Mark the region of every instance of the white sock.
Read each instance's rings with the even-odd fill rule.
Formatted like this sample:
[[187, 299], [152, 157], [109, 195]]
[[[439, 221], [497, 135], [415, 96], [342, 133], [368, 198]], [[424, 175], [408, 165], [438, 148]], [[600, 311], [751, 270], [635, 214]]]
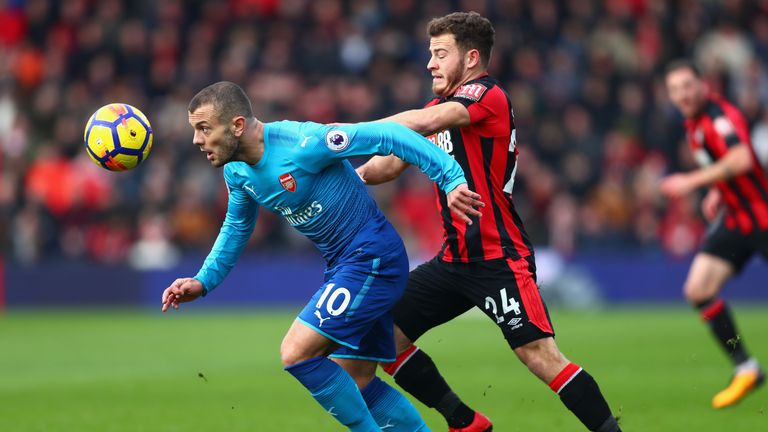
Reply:
[[759, 369], [759, 365], [756, 359], [752, 357], [746, 361], [736, 366], [735, 371], [737, 374], [743, 372], [758, 370]]

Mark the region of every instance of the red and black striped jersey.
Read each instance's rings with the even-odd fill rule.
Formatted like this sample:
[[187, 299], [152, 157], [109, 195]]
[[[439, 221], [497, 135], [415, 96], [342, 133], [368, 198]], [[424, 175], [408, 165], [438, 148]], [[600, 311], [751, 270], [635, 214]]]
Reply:
[[738, 229], [745, 234], [756, 230], [768, 230], [768, 179], [754, 153], [746, 120], [738, 109], [717, 95], [710, 95], [702, 112], [695, 117], [685, 120], [689, 145], [698, 164], [702, 166], [709, 166], [724, 156], [731, 146], [742, 143], [749, 147], [753, 158], [752, 169], [746, 173], [714, 184], [720, 190], [725, 206], [725, 225], [730, 229]]
[[501, 258], [519, 259], [533, 254], [533, 249], [521, 220], [514, 207], [511, 196], [517, 161], [514, 121], [510, 98], [494, 78], [484, 75], [459, 87], [452, 97], [438, 97], [427, 103], [427, 107], [450, 101], [460, 103], [468, 109], [471, 123], [464, 127], [439, 131], [427, 138], [455, 158], [464, 171], [469, 189], [479, 193], [486, 204], [481, 218], [473, 218], [473, 225], [467, 225], [450, 211], [445, 193], [437, 188], [437, 204], [440, 211], [444, 232], [444, 243], [439, 255], [442, 260], [450, 262], [471, 262]]

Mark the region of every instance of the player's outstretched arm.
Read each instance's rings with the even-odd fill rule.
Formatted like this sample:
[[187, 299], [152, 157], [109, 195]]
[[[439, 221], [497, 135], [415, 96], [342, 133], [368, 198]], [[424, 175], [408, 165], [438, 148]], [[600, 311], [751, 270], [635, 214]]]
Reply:
[[663, 179], [660, 185], [660, 189], [662, 193], [670, 198], [680, 198], [690, 193], [700, 187], [711, 185], [719, 181], [723, 181], [745, 173], [751, 170], [753, 162], [751, 150], [746, 144], [740, 143], [733, 146], [727, 151], [723, 157], [713, 164], [688, 173], [681, 173], [673, 174]]
[[363, 182], [370, 185], [376, 185], [388, 182], [395, 179], [405, 171], [410, 165], [404, 161], [392, 155], [386, 156], [375, 156], [356, 169], [357, 172]]
[[225, 166], [224, 173], [228, 191], [228, 204], [226, 216], [216, 240], [211, 250], [194, 279], [200, 281], [204, 287], [202, 294], [204, 296], [221, 284], [238, 260], [252, 234], [258, 215], [259, 208], [257, 203], [249, 197], [244, 188], [236, 183], [233, 178], [232, 172]]
[[[294, 163], [311, 172], [318, 172], [336, 161], [355, 157], [376, 155], [383, 156], [393, 155], [407, 163], [418, 167], [443, 190], [447, 193], [461, 183], [466, 183], [463, 171], [458, 163], [445, 152], [417, 133], [401, 125], [391, 122], [369, 122], [328, 127], [322, 124], [319, 131], [307, 129], [306, 133], [324, 136], [322, 140], [316, 140], [296, 157]], [[317, 129], [317, 124], [307, 124], [309, 128]]]
[[398, 123], [411, 129], [422, 135], [429, 135], [439, 131], [451, 128], [459, 128], [469, 125], [471, 121], [469, 112], [465, 106], [458, 102], [450, 101], [424, 108], [405, 111], [380, 120]]
[[[316, 172], [336, 160], [366, 155], [392, 155], [418, 167], [447, 194], [452, 192], [463, 184], [465, 189], [467, 183], [462, 168], [452, 157], [420, 135], [409, 129], [393, 122], [375, 122], [339, 126], [334, 128], [324, 127], [325, 139], [318, 145], [317, 143], [306, 152], [300, 162], [310, 172]], [[453, 193], [452, 197], [455, 201], [454, 207], [463, 215], [476, 215], [465, 208], [465, 204], [476, 207], [484, 207], [479, 195], [473, 193], [469, 195], [461, 190]]]
[[[451, 128], [459, 128], [470, 124], [470, 116], [466, 107], [460, 103], [451, 101], [420, 109], [409, 110], [378, 120], [398, 123], [422, 135], [429, 135], [435, 132]], [[357, 173], [366, 184], [375, 185], [390, 181], [398, 177], [410, 165], [406, 162], [393, 155], [388, 156], [375, 156], [364, 164], [357, 168]]]
[[178, 309], [180, 303], [190, 302], [203, 295], [204, 289], [203, 284], [198, 280], [191, 278], [178, 278], [171, 285], [164, 290], [162, 297], [162, 312], [166, 312], [171, 307]]

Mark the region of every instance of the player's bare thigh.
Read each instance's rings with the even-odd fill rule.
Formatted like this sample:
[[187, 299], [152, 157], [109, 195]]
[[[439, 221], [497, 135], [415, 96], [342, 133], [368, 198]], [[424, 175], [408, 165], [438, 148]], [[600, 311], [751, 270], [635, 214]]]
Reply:
[[536, 340], [514, 349], [515, 353], [522, 362], [528, 367], [531, 372], [544, 382], [549, 383], [567, 366], [569, 362], [559, 350], [553, 337], [548, 337]]
[[295, 320], [287, 332], [283, 340], [280, 348], [281, 360], [284, 366], [290, 366], [315, 357], [322, 356], [326, 356], [334, 351], [338, 348], [337, 344], [321, 334], [297, 320]]
[[691, 265], [684, 287], [684, 292], [686, 299], [690, 302], [695, 304], [707, 301], [717, 295], [726, 281], [730, 279], [734, 273], [734, 266], [729, 262], [716, 256], [702, 252], [696, 255]]

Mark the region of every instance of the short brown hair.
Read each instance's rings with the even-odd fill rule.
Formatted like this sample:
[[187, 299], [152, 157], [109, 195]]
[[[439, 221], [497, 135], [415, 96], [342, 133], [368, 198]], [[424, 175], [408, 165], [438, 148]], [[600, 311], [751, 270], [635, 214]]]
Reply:
[[482, 66], [487, 67], [489, 63], [494, 42], [495, 32], [490, 21], [479, 14], [475, 12], [455, 12], [444, 16], [432, 19], [428, 24], [428, 36], [433, 37], [445, 34], [452, 34], [455, 38], [457, 45], [465, 52], [471, 49], [475, 49], [479, 50]]
[[683, 69], [688, 69], [693, 73], [695, 77], [700, 78], [701, 76], [700, 72], [697, 66], [691, 61], [687, 59], [678, 59], [669, 63], [666, 67], [665, 72], [665, 76], [667, 76], [671, 73]]
[[203, 105], [211, 104], [221, 123], [227, 123], [237, 116], [242, 116], [249, 120], [253, 115], [252, 107], [249, 99], [241, 87], [234, 83], [226, 81], [221, 81], [208, 86], [203, 89], [194, 96], [190, 102], [187, 110], [192, 113]]

